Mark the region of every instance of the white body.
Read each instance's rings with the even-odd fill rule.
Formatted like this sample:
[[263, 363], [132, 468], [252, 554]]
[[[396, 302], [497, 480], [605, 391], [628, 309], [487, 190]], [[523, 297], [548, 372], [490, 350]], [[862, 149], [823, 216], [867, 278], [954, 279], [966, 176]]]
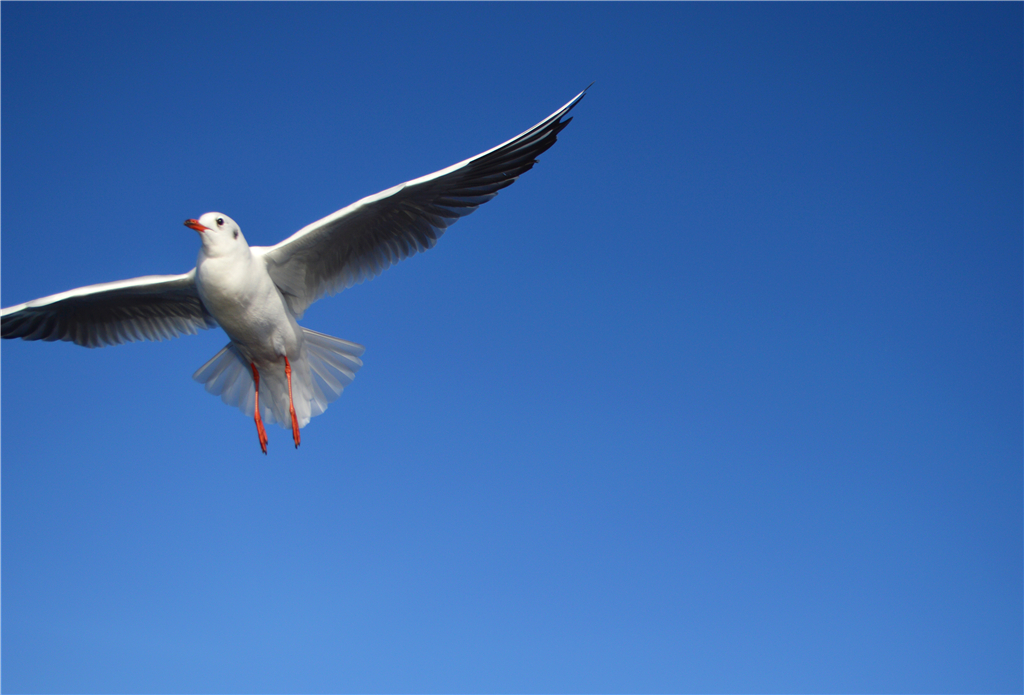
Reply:
[[255, 256], [239, 234], [239, 243], [229, 254], [218, 256], [208, 254], [205, 243], [197, 258], [196, 286], [203, 303], [231, 339], [241, 348], [244, 355], [252, 360], [275, 361], [286, 355], [297, 356], [303, 342], [300, 328], [286, 305], [283, 297], [271, 278], [262, 258]]
[[276, 420], [283, 427], [287, 426], [288, 390], [284, 358], [289, 358], [293, 374], [293, 399], [300, 428], [309, 423], [312, 392], [309, 366], [304, 358], [304, 343], [302, 331], [268, 272], [263, 258], [255, 256], [233, 221], [215, 213], [209, 213], [200, 219], [199, 223], [216, 228], [216, 219], [225, 220], [232, 228], [233, 239], [222, 241], [209, 232], [202, 232], [203, 246], [198, 255], [196, 269], [196, 284], [199, 295], [206, 308], [235, 344], [245, 361], [259, 370], [261, 395], [268, 420]]
[[[260, 378], [261, 415], [266, 420], [287, 428], [290, 424], [285, 357], [289, 360], [292, 372], [292, 398], [299, 427], [304, 427], [312, 417], [325, 409], [329, 399], [321, 393], [318, 399], [309, 362], [306, 358], [304, 333], [269, 273], [264, 255], [254, 253], [234, 221], [219, 213], [206, 213], [197, 222], [207, 230], [200, 232], [203, 244], [197, 259], [195, 282], [201, 302], [230, 338], [235, 349], [223, 355], [229, 358], [233, 354], [250, 373], [254, 365]], [[244, 398], [230, 404], [237, 405], [252, 416], [255, 406], [255, 380], [252, 388], [238, 394]], [[348, 344], [353, 348], [348, 353], [352, 359], [350, 380], [362, 362], [355, 359], [362, 351], [354, 344]]]

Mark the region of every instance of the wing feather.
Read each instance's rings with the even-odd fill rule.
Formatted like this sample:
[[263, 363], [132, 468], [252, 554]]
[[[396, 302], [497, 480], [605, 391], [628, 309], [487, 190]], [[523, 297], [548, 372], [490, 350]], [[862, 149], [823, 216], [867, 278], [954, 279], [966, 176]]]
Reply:
[[149, 276], [89, 286], [38, 299], [0, 311], [0, 334], [4, 338], [21, 338], [26, 340], [69, 341], [88, 347], [97, 347], [141, 340], [162, 340], [184, 334], [194, 334], [199, 329], [211, 328], [217, 325], [200, 300], [195, 283], [195, 269], [183, 275]]
[[554, 144], [558, 134], [572, 119], [561, 120], [584, 97], [585, 91], [538, 124], [515, 138], [475, 157], [363, 199], [309, 225], [273, 247], [253, 247], [253, 251], [263, 255], [270, 275], [287, 300], [292, 311], [300, 318], [308, 306], [325, 294], [333, 294], [374, 277], [401, 260], [433, 247], [447, 227], [496, 196], [499, 190], [510, 185], [536, 163], [536, 158]]

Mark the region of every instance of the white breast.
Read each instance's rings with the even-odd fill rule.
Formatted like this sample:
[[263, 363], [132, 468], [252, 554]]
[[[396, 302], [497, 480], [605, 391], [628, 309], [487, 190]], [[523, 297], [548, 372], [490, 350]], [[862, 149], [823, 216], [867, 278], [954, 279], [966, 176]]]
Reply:
[[196, 282], [200, 297], [207, 309], [229, 336], [252, 360], [274, 360], [284, 354], [298, 355], [302, 341], [301, 331], [266, 269], [263, 259], [255, 256], [246, 248], [245, 253], [211, 258], [201, 252], [197, 264]]

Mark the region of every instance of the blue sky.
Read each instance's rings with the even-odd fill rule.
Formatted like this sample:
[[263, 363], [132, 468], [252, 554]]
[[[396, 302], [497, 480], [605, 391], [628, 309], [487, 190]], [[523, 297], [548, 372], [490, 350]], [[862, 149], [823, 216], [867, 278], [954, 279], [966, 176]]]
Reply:
[[1022, 424], [1023, 86], [1022, 4], [3, 4], [0, 8], [2, 299], [5, 306], [87, 284], [191, 269], [199, 243], [181, 221], [215, 209], [235, 218], [252, 244], [271, 244], [354, 200], [484, 151], [541, 120], [594, 80], [572, 123], [530, 173], [446, 233], [437, 247], [308, 310], [303, 325], [366, 345], [365, 367], [340, 399], [306, 428], [298, 452], [277, 426], [262, 457], [252, 421], [204, 392], [189, 376], [227, 342], [222, 332], [94, 350], [63, 343], [2, 343], [2, 683], [6, 692], [1012, 692], [1022, 691]]

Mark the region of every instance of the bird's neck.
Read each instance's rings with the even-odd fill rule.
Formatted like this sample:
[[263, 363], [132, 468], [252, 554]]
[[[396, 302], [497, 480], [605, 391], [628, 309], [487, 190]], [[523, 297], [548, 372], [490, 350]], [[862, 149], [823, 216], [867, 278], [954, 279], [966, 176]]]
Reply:
[[210, 259], [237, 259], [238, 262], [251, 260], [251, 251], [247, 244], [242, 241], [237, 240], [233, 243], [218, 243], [212, 242], [208, 243], [204, 239], [204, 243], [199, 253], [200, 262], [204, 257]]

